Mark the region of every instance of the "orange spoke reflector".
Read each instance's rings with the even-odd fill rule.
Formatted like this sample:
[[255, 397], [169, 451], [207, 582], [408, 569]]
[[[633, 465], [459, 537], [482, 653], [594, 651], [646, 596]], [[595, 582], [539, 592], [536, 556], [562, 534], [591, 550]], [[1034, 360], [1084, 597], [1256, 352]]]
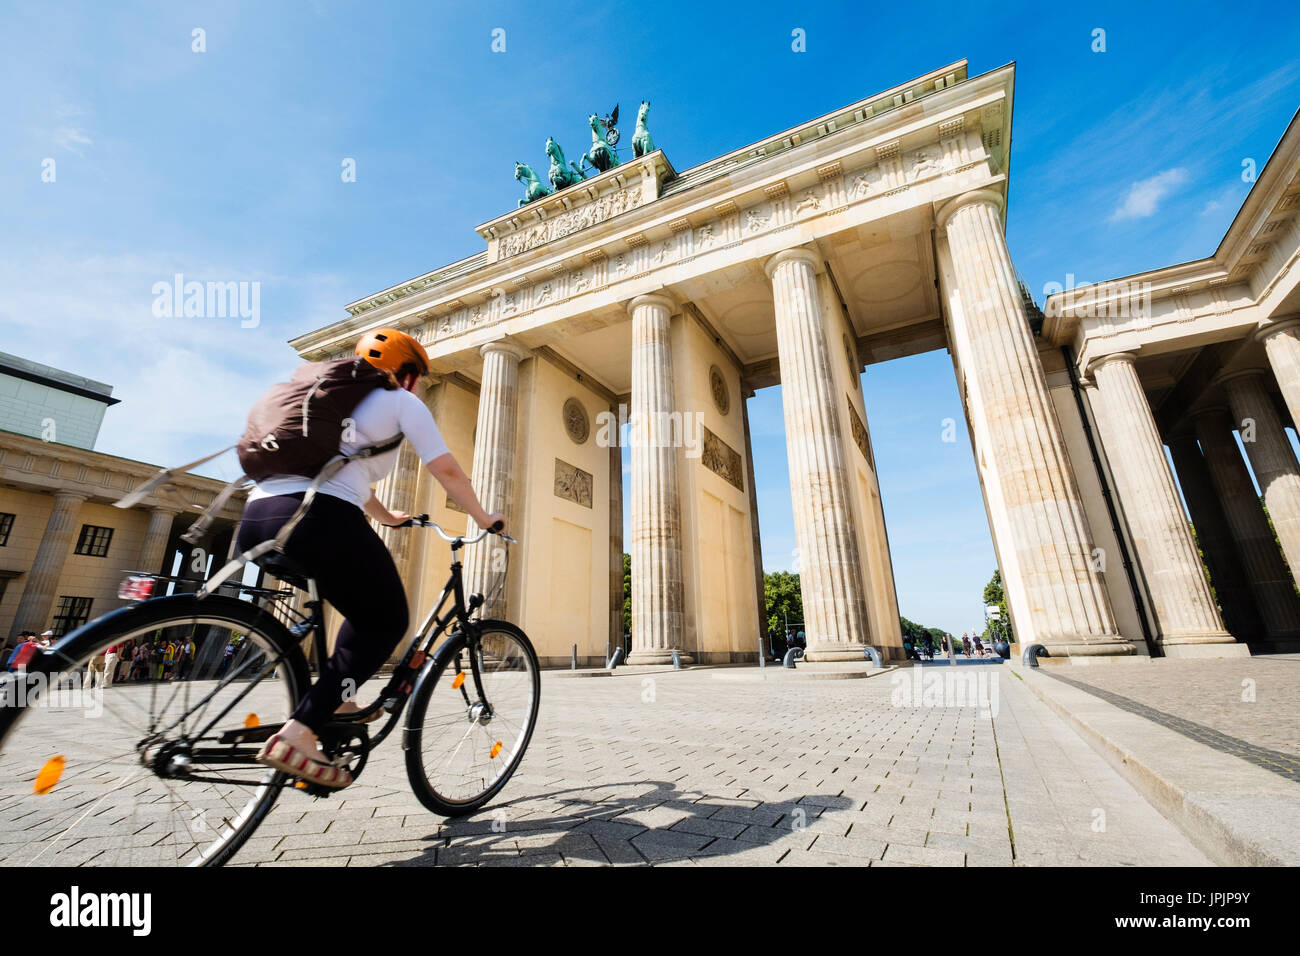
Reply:
[[46, 762], [35, 778], [34, 793], [43, 795], [51, 791], [60, 778], [66, 764], [65, 758], [61, 755], [56, 755]]
[[452, 683], [452, 689], [459, 689], [463, 684], [465, 680], [465, 672], [459, 672]]
[[254, 728], [260, 726], [260, 720], [255, 713], [249, 713], [244, 720], [244, 728]]
[[495, 759], [499, 754], [503, 745], [501, 741], [497, 741], [490, 750], [490, 758]]
[[302, 789], [306, 789], [308, 785], [306, 781], [300, 779], [294, 783], [295, 788]]

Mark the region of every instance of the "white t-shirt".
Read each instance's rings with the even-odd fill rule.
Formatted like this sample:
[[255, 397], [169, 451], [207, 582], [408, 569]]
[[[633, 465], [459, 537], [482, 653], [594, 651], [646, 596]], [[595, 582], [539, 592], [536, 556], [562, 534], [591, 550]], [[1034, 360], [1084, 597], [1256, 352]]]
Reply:
[[[356, 433], [354, 442], [340, 442], [340, 453], [351, 454], [366, 446], [382, 442], [401, 432], [411, 444], [424, 465], [449, 452], [429, 409], [413, 394], [403, 389], [388, 390], [377, 388], [357, 405], [352, 416]], [[318, 492], [344, 499], [362, 508], [370, 498], [372, 485], [387, 476], [395, 466], [400, 448], [371, 458], [350, 462], [331, 479], [320, 486]], [[272, 476], [257, 483], [247, 500], [306, 491], [313, 479], [300, 476]], [[391, 506], [400, 508], [409, 503], [393, 502]]]

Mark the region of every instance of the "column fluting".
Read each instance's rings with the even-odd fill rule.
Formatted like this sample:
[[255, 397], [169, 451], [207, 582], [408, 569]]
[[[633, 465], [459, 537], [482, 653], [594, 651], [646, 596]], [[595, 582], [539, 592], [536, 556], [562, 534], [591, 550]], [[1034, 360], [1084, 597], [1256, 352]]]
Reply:
[[1272, 399], [1265, 389], [1264, 373], [1259, 370], [1225, 377], [1224, 384], [1236, 425], [1242, 432], [1242, 441], [1293, 578], [1300, 582], [1300, 468]]
[[989, 447], [983, 450], [993, 459], [1006, 516], [1002, 537], [1014, 548], [1035, 639], [1059, 655], [1132, 654], [1136, 648], [1120, 636], [1094, 554], [1094, 546], [1031, 332], [1028, 325], [1000, 218], [1001, 196], [982, 189], [953, 199], [939, 211], [938, 225], [946, 229], [959, 303], [951, 312], [953, 323], [963, 323], [963, 334], [954, 336], [953, 348], [970, 352], [959, 357], [964, 374], [977, 381], [978, 412], [985, 424]]
[[[519, 398], [518, 391], [519, 363], [530, 354], [521, 347], [503, 340], [486, 344], [479, 350], [484, 360], [479, 400], [471, 479], [474, 490], [486, 512], [504, 514], [508, 525], [513, 513], [513, 483]], [[464, 550], [466, 593], [483, 593], [487, 599], [482, 614], [486, 618], [504, 618], [507, 612], [506, 563], [497, 555], [502, 544], [490, 537]], [[466, 537], [476, 535], [479, 530], [475, 520], [468, 518]]]
[[1099, 400], [1096, 404], [1104, 445], [1152, 602], [1159, 638], [1164, 645], [1185, 644], [1232, 643], [1234, 639], [1227, 633], [1210, 590], [1146, 396], [1134, 365], [1134, 353], [1121, 353], [1107, 356], [1092, 368]]
[[632, 649], [627, 661], [630, 665], [670, 663], [674, 649], [685, 662], [690, 660], [682, 652], [685, 606], [681, 542], [682, 535], [677, 443], [683, 432], [672, 426], [682, 418], [675, 410], [673, 354], [670, 339], [670, 320], [674, 302], [664, 295], [640, 295], [628, 305], [632, 317], [631, 466], [631, 551]]
[[54, 494], [54, 504], [30, 570], [25, 576], [25, 585], [13, 620], [14, 635], [25, 629], [39, 633], [50, 627], [58, 585], [76, 533], [81, 506], [86, 501], [87, 495], [61, 491]]
[[844, 440], [816, 276], [817, 257], [809, 249], [798, 248], [780, 252], [764, 265], [773, 287], [787, 449], [807, 647], [806, 661], [862, 661], [864, 648], [872, 642], [867, 607], [865, 575], [852, 512]]
[[1193, 420], [1210, 475], [1226, 518], [1268, 638], [1292, 638], [1300, 636], [1300, 601], [1258, 498], [1233, 434], [1233, 422], [1226, 408], [1216, 406], [1197, 411]]

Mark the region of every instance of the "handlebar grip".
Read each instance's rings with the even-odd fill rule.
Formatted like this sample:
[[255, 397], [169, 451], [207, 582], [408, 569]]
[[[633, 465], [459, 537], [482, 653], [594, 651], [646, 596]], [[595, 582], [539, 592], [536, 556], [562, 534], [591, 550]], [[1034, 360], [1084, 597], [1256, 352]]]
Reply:
[[504, 527], [504, 521], [499, 520], [487, 529], [489, 533], [496, 534], [502, 531]]
[[402, 528], [411, 527], [417, 525], [423, 525], [428, 522], [429, 518], [428, 514], [423, 514], [408, 519], [400, 524], [390, 526], [396, 528]]

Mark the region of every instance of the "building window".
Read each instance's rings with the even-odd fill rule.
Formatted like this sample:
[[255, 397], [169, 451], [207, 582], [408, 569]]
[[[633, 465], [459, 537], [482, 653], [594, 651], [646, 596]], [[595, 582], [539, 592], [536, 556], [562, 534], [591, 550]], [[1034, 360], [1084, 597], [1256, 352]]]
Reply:
[[75, 551], [76, 555], [86, 555], [98, 557], [106, 557], [113, 534], [113, 528], [97, 526], [86, 524], [82, 528], [79, 540]]
[[56, 636], [61, 636], [87, 622], [93, 598], [86, 597], [60, 596], [58, 604], [51, 628]]
[[5, 513], [0, 513], [0, 547], [6, 546], [13, 524], [15, 518], [15, 514]]

